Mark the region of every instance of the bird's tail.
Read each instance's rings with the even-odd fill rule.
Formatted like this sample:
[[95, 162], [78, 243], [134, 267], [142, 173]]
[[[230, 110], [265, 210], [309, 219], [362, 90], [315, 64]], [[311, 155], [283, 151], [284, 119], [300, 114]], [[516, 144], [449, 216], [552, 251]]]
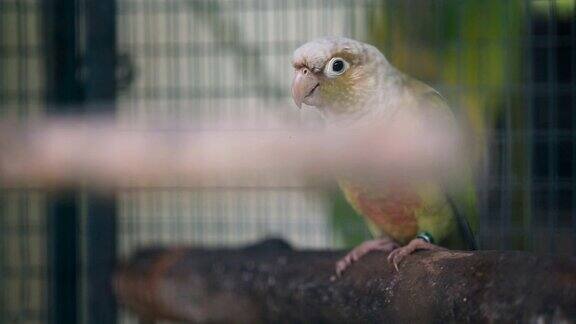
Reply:
[[449, 194], [446, 194], [447, 200], [450, 205], [457, 222], [458, 228], [460, 232], [465, 243], [469, 250], [478, 250], [478, 244], [475, 237], [474, 233], [472, 230], [467, 218], [462, 214], [461, 210]]

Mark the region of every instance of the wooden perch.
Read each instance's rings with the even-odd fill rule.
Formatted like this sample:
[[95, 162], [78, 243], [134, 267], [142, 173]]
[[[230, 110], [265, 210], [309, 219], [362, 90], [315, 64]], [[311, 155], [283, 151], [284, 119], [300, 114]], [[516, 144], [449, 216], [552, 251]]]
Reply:
[[370, 322], [407, 323], [517, 322], [556, 322], [564, 320], [573, 321], [576, 317], [576, 262], [522, 252], [498, 251], [466, 252], [419, 252], [407, 258], [400, 266], [398, 272], [388, 263], [384, 253], [371, 253], [355, 264], [339, 279], [331, 281], [336, 260], [343, 256], [343, 252], [323, 251], [295, 251], [285, 241], [272, 239], [244, 249], [222, 249], [216, 250], [185, 248], [155, 249], [140, 252], [120, 268], [115, 278], [115, 288], [120, 301], [147, 322], [163, 319], [199, 323], [280, 323], [284, 322], [333, 323]]

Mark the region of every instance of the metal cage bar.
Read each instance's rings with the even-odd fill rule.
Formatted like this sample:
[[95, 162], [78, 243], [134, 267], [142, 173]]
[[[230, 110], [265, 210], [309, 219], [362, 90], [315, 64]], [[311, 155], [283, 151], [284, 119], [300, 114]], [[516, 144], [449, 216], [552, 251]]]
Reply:
[[[81, 321], [88, 323], [115, 323], [117, 316], [111, 284], [112, 273], [116, 260], [116, 195], [103, 195], [78, 187], [52, 196], [49, 213], [50, 217], [51, 285], [51, 323], [73, 323]], [[51, 114], [113, 113], [115, 109], [116, 87], [116, 0], [87, 1], [77, 0], [51, 0], [47, 6], [46, 37], [52, 40], [48, 48], [50, 89], [49, 98]]]

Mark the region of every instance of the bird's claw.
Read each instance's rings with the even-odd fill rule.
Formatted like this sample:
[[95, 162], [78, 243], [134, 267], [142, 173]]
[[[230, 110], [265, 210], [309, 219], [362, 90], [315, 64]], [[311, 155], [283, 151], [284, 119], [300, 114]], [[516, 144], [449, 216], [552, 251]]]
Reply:
[[380, 251], [389, 252], [399, 247], [396, 242], [389, 238], [382, 238], [380, 239], [372, 240], [364, 242], [352, 250], [344, 257], [337, 262], [335, 267], [336, 273], [334, 280], [342, 276], [345, 270], [353, 263], [357, 261], [362, 257], [372, 251]]
[[399, 272], [399, 268], [398, 266], [403, 260], [407, 256], [418, 250], [429, 250], [434, 251], [447, 250], [444, 248], [427, 242], [419, 238], [415, 238], [411, 242], [405, 246], [396, 249], [391, 252], [390, 253], [387, 258], [389, 262], [393, 265], [397, 272]]
[[348, 253], [347, 255], [336, 263], [336, 277], [340, 277], [342, 275], [346, 268], [352, 264], [354, 260], [352, 259], [358, 259], [354, 257], [353, 257], [352, 253]]
[[398, 264], [409, 254], [413, 251], [409, 251], [406, 247], [406, 246], [394, 250], [388, 255], [387, 260], [393, 265], [397, 272], [399, 272]]

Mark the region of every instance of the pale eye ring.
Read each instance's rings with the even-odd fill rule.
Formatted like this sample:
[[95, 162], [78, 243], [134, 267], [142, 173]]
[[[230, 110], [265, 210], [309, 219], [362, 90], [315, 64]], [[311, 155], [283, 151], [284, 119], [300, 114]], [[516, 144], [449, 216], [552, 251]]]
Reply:
[[336, 77], [343, 74], [349, 67], [349, 63], [343, 59], [338, 57], [334, 57], [326, 64], [325, 69], [325, 73], [327, 77], [332, 78]]

